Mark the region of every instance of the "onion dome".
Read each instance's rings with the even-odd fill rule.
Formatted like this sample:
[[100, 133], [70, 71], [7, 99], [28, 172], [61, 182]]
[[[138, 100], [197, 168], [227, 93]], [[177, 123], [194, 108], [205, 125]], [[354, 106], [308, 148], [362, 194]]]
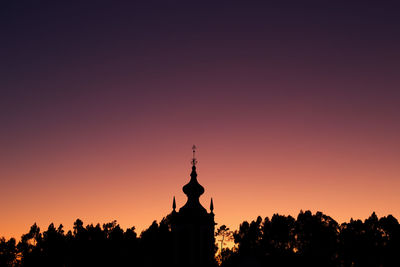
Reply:
[[181, 208], [179, 212], [193, 215], [198, 214], [202, 214], [207, 213], [206, 209], [200, 204], [199, 198], [204, 192], [204, 187], [199, 184], [197, 180], [196, 165], [197, 161], [195, 157], [195, 151], [196, 147], [194, 145], [193, 148], [192, 171], [190, 175], [191, 177], [190, 181], [184, 186], [183, 187], [183, 191], [187, 196], [188, 199], [185, 205]]
[[199, 198], [204, 192], [204, 187], [199, 184], [197, 180], [196, 166], [192, 166], [191, 179], [188, 184], [187, 184], [183, 187], [183, 191], [188, 197], [189, 198]]

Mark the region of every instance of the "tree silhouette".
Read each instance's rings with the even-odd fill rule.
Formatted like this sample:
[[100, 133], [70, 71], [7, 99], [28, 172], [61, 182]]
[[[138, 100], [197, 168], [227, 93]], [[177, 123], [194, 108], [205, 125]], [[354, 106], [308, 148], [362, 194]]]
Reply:
[[0, 266], [12, 266], [16, 265], [17, 261], [16, 262], [17, 252], [16, 241], [14, 238], [10, 238], [7, 242], [4, 237], [0, 239]]
[[215, 234], [215, 236], [220, 238], [220, 239], [216, 241], [220, 242], [220, 249], [219, 253], [217, 257], [217, 263], [218, 261], [221, 265], [222, 262], [227, 260], [227, 258], [231, 256], [231, 250], [223, 248], [223, 245], [226, 245], [225, 241], [233, 241], [233, 231], [232, 231], [225, 225], [221, 225], [217, 230]]
[[296, 247], [303, 260], [304, 265], [313, 266], [337, 266], [337, 249], [339, 228], [338, 227], [338, 223], [330, 217], [318, 212], [314, 215], [309, 211], [299, 213], [299, 215], [295, 224], [296, 242]]
[[296, 218], [274, 214], [270, 220], [267, 216], [262, 223], [260, 217], [250, 223], [245, 221], [240, 225], [239, 230], [234, 232], [235, 242], [238, 249], [225, 250], [221, 266], [244, 266], [252, 264], [256, 266], [400, 266], [398, 254], [400, 250], [400, 227], [398, 221], [391, 215], [379, 219], [374, 212], [365, 222], [359, 220], [339, 225], [335, 220], [321, 212], [313, 214], [309, 211], [301, 211]]
[[223, 245], [227, 244], [224, 242], [227, 241], [232, 241], [233, 239], [233, 233], [226, 225], [222, 225], [217, 229], [216, 236], [216, 237], [220, 237], [222, 239], [218, 240], [220, 243], [220, 249], [222, 252], [223, 248]]
[[[218, 228], [215, 234], [220, 237], [218, 241], [221, 247], [217, 258], [221, 266], [369, 266], [400, 266], [399, 254], [400, 248], [400, 226], [396, 218], [391, 215], [379, 218], [374, 212], [364, 221], [352, 219], [348, 222], [340, 225], [330, 217], [320, 212], [313, 214], [309, 211], [301, 211], [296, 218], [274, 214], [270, 220], [267, 216], [263, 221], [260, 216], [250, 222], [244, 221], [234, 233], [225, 224]], [[36, 224], [32, 225], [28, 233], [23, 234], [17, 245], [15, 238], [0, 238], [0, 266], [150, 266], [172, 266], [173, 245], [174, 241], [171, 230], [171, 216], [169, 215], [158, 223], [155, 221], [138, 236], [134, 227], [123, 230], [116, 221], [93, 225], [85, 225], [79, 218], [74, 222], [72, 231], [65, 233], [63, 225], [55, 226], [52, 222], [43, 233]], [[224, 247], [224, 242], [233, 238], [236, 247], [230, 248]]]
[[294, 261], [295, 237], [293, 233], [295, 224], [295, 219], [290, 216], [286, 217], [278, 214], [274, 214], [270, 221], [268, 217], [263, 221], [262, 232], [263, 232], [261, 241], [262, 251], [265, 251], [265, 261], [272, 265], [290, 265]]

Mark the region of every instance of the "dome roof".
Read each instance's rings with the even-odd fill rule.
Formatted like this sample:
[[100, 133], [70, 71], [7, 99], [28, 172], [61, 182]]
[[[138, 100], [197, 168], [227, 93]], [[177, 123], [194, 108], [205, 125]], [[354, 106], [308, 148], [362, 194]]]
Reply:
[[189, 183], [184, 186], [183, 187], [183, 191], [188, 197], [192, 196], [193, 197], [200, 197], [204, 192], [204, 187], [199, 184], [197, 180], [197, 178], [196, 167], [194, 166], [192, 167], [191, 178], [189, 182]]
[[207, 213], [206, 209], [201, 205], [199, 201], [199, 197], [204, 193], [204, 187], [199, 184], [197, 180], [197, 177], [196, 168], [193, 164], [192, 169], [190, 182], [183, 186], [183, 192], [187, 195], [188, 199], [185, 205], [181, 208], [179, 212], [182, 213], [189, 213], [193, 215], [196, 214], [202, 214]]

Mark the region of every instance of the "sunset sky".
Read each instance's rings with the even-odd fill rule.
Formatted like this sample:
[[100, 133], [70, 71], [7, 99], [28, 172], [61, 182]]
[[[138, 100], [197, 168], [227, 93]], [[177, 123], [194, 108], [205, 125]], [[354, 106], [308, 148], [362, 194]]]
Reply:
[[105, 223], [115, 219], [125, 228], [135, 226], [138, 233], [169, 213], [174, 195], [179, 209], [187, 201], [181, 187], [189, 181], [192, 144], [198, 145], [198, 181], [206, 188], [200, 202], [208, 209], [213, 196], [217, 224], [237, 229], [241, 221], [279, 214], [296, 216], [300, 210], [322, 211], [340, 222], [367, 218], [374, 210], [379, 217], [391, 214], [400, 219], [400, 10], [394, 1], [280, 1], [197, 1], [148, 1], [144, 4], [112, 1], [87, 1], [83, 4], [57, 1], [3, 1], [0, 7], [0, 236], [20, 238], [36, 222], [43, 231], [52, 222], [70, 229], [77, 218], [89, 223]]

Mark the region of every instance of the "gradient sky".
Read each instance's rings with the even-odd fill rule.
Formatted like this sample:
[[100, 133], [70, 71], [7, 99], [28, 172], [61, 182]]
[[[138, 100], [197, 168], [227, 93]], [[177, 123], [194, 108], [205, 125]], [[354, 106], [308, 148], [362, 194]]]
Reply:
[[2, 1], [0, 8], [0, 236], [19, 238], [35, 221], [44, 231], [51, 222], [70, 228], [78, 217], [86, 223], [104, 223], [116, 219], [124, 228], [135, 226], [139, 232], [171, 211], [173, 195], [179, 208], [187, 201], [181, 187], [189, 181], [192, 144], [198, 145], [198, 180], [207, 189], [200, 202], [208, 209], [210, 198], [214, 198], [216, 222], [236, 229], [243, 220], [280, 214], [296, 216], [300, 210], [322, 211], [340, 222], [355, 218], [365, 219], [375, 210], [380, 217], [391, 214], [400, 219], [400, 11], [393, 1], [313, 1], [281, 1], [267, 4], [260, 1], [191, 1], [148, 1], [144, 4], [112, 1], [87, 1], [80, 3], [53, 1]]

